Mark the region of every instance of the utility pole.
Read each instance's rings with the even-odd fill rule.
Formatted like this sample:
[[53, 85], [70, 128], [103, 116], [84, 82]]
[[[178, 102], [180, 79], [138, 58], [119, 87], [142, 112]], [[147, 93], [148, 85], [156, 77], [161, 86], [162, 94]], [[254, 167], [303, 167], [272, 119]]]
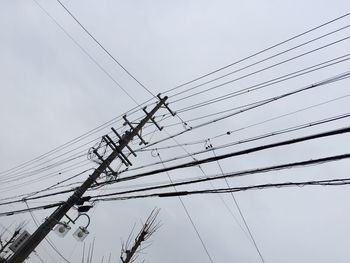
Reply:
[[[96, 181], [105, 170], [110, 168], [112, 161], [117, 157], [121, 158], [122, 162], [126, 162], [130, 164], [125, 158], [125, 156], [122, 152], [123, 148], [128, 147], [128, 143], [136, 136], [141, 137], [141, 130], [146, 123], [151, 122], [155, 123], [154, 114], [162, 107], [167, 108], [174, 117], [175, 114], [168, 107], [166, 103], [165, 103], [168, 97], [166, 96], [162, 98], [158, 95], [160, 100], [154, 108], [148, 113], [145, 108], [143, 109], [146, 114], [145, 118], [141, 120], [135, 128], [132, 123], [127, 121], [126, 116], [123, 117], [125, 121], [124, 125], [128, 124], [130, 127], [130, 131], [125, 132], [124, 136], [119, 136], [114, 129], [114, 131], [119, 138], [118, 146], [116, 143], [109, 141], [113, 150], [111, 154], [104, 160], [102, 162], [99, 166], [86, 180], [80, 187], [76, 189], [72, 196], [69, 197], [67, 201], [55, 210], [38, 228], [30, 237], [12, 256], [6, 263], [23, 263], [26, 259], [34, 250], [49, 233], [53, 228], [66, 214], [73, 206], [79, 204], [83, 195]], [[141, 142], [145, 143], [142, 138]]]

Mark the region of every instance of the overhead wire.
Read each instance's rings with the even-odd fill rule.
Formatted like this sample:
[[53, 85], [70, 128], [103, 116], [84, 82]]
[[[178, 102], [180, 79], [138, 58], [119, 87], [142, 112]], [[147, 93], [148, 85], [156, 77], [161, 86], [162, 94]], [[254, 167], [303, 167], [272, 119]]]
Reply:
[[350, 15], [350, 12], [349, 12], [337, 17], [319, 25], [309, 29], [305, 31], [295, 35], [287, 39], [272, 45], [266, 48], [252, 54], [241, 59], [235, 61], [229, 64], [209, 72], [209, 73], [204, 74], [184, 83], [183, 83], [165, 91], [165, 92], [169, 93], [170, 92], [178, 89], [182, 87], [193, 83], [199, 80], [209, 76], [233, 66], [243, 62], [275, 48], [291, 41], [324, 27], [337, 21], [347, 17]]
[[[249, 154], [258, 152], [269, 149], [278, 148], [284, 146], [296, 144], [312, 140], [323, 138], [331, 137], [345, 134], [350, 133], [350, 127], [343, 127], [345, 128], [336, 129], [314, 134], [281, 141], [273, 143], [267, 144], [262, 145], [228, 153], [212, 157], [200, 159], [176, 165], [166, 167], [136, 174], [124, 177], [121, 177], [101, 183], [95, 183], [94, 187], [95, 186], [102, 186], [107, 184], [111, 184], [133, 180], [152, 175], [174, 170], [192, 167], [225, 159]], [[330, 157], [317, 159], [317, 161], [313, 160], [309, 161], [301, 162], [301, 165], [305, 165], [310, 164], [344, 159], [348, 158], [350, 154], [345, 154], [341, 155], [333, 156]], [[31, 197], [30, 197], [25, 200], [33, 200], [51, 196], [58, 195], [69, 192], [74, 191], [75, 190], [67, 190]], [[4, 203], [6, 204], [24, 201], [22, 199]], [[207, 178], [196, 180], [196, 182], [204, 182]], [[285, 165], [282, 165], [282, 167], [289, 167], [289, 164]], [[217, 176], [216, 178], [225, 178], [223, 177]], [[264, 170], [269, 171], [269, 168]], [[293, 164], [297, 166], [300, 164]], [[278, 165], [273, 167], [275, 169]], [[248, 172], [252, 174], [252, 171]], [[1, 202], [0, 205], [4, 205]]]
[[312, 84], [283, 94], [258, 101], [254, 104], [250, 103], [252, 105], [240, 110], [235, 111], [232, 113], [214, 119], [209, 121], [203, 122], [194, 126], [189, 129], [184, 130], [176, 133], [176, 134], [164, 138], [149, 144], [142, 148], [147, 148], [168, 140], [181, 135], [192, 131], [199, 128], [215, 123], [250, 110], [252, 110], [266, 105], [270, 103], [275, 102], [282, 99], [302, 92], [326, 85], [339, 81], [346, 79], [350, 77], [350, 72], [346, 72], [335, 76], [318, 82]]
[[62, 30], [70, 40], [74, 42], [74, 43], [91, 61], [103, 72], [108, 76], [110, 80], [116, 84], [118, 88], [120, 88], [136, 105], [140, 107], [140, 104], [131, 96], [129, 92], [127, 92], [125, 88], [104, 68], [96, 59], [92, 57], [88, 51], [74, 39], [70, 33], [54, 18], [37, 0], [33, 0], [44, 13]]
[[135, 81], [145, 90], [152, 96], [155, 97], [157, 97], [143, 84], [129, 71], [106, 49], [101, 43], [101, 42], [96, 39], [91, 33], [92, 32], [88, 31], [86, 27], [77, 19], [75, 15], [73, 15], [71, 11], [59, 0], [56, 0], [63, 8], [69, 15], [69, 16], [73, 18], [73, 19], [93, 40], [115, 63], [120, 67]]
[[[63, 255], [57, 248], [52, 241], [47, 235], [44, 239], [54, 251], [57, 255], [62, 258], [65, 262], [70, 263], [70, 261], [66, 259]], [[33, 221], [37, 228], [38, 226], [39, 228], [39, 224], [37, 220], [34, 215], [30, 209], [30, 208], [27, 202], [25, 200], [25, 203], [31, 216]]]
[[[219, 145], [212, 147], [211, 143], [210, 146], [203, 150], [201, 150], [184, 155], [180, 155], [166, 159], [161, 162], [157, 162], [149, 163], [145, 165], [132, 168], [130, 168], [124, 172], [130, 172], [159, 164], [179, 160], [188, 157], [210, 152], [212, 151], [238, 145], [244, 144], [250, 142], [256, 141], [283, 134], [301, 130], [336, 121], [348, 118], [350, 117], [350, 112], [348, 113], [342, 114], [326, 118], [315, 121], [293, 126], [287, 128], [281, 129], [255, 136]], [[213, 138], [209, 138], [201, 142], [203, 144], [209, 142]], [[152, 151], [157, 151], [160, 149], [156, 148]], [[174, 145], [173, 146], [179, 147], [182, 145]], [[243, 129], [237, 129], [238, 131]], [[192, 145], [188, 143], [187, 145]], [[227, 133], [224, 135], [228, 135]]]
[[[136, 189], [127, 191], [110, 193], [101, 195], [91, 196], [90, 202], [134, 199], [150, 197], [172, 197], [177, 195], [172, 192], [155, 193], [147, 195], [117, 197], [110, 197], [114, 196], [133, 193], [172, 187], [182, 185], [195, 184], [208, 181], [219, 180], [226, 178], [230, 178], [268, 172], [301, 167], [318, 165], [336, 161], [345, 160], [350, 158], [350, 153], [346, 153], [344, 154], [336, 155], [303, 161], [288, 163], [260, 168], [230, 173], [226, 173], [223, 175], [216, 175], [204, 178], [192, 180], [189, 180], [172, 184], [162, 185], [140, 189]], [[38, 210], [55, 208], [63, 204], [65, 202], [55, 202], [50, 204], [38, 206], [27, 209], [14, 210], [0, 213], [0, 216], [9, 216], [21, 213]], [[322, 185], [342, 185], [343, 180], [348, 182], [345, 184], [350, 184], [350, 178], [323, 180], [324, 184]], [[261, 184], [260, 186], [236, 188], [235, 192], [243, 191], [254, 188], [257, 189], [261, 188]], [[179, 195], [187, 195], [187, 191], [176, 192]], [[220, 191], [223, 192], [228, 188], [225, 188]], [[321, 181], [312, 181], [316, 183]], [[306, 183], [302, 182], [301, 185]], [[208, 193], [210, 190], [206, 190]], [[220, 193], [217, 190], [216, 193]]]
[[[245, 88], [240, 89], [236, 91], [231, 92], [197, 103], [193, 104], [190, 106], [186, 107], [176, 110], [177, 113], [181, 113], [196, 109], [201, 107], [210, 105], [216, 103], [242, 95], [271, 86], [277, 84], [311, 73], [345, 62], [349, 60], [350, 53], [345, 55], [337, 57], [333, 59], [308, 67], [274, 78], [270, 79], [266, 81], [260, 82], [257, 84], [251, 85]], [[187, 122], [199, 119], [201, 118], [198, 118], [185, 121]], [[222, 113], [226, 111], [222, 111], [218, 113]]]
[[350, 185], [350, 178], [343, 178], [339, 179], [334, 179], [311, 181], [296, 182], [278, 183], [263, 184], [241, 187], [224, 188], [212, 189], [196, 190], [176, 192], [158, 193], [130, 196], [118, 197], [104, 198], [94, 199], [93, 202], [110, 201], [125, 200], [155, 197], [169, 198], [170, 197], [184, 196], [196, 194], [210, 194], [240, 192], [250, 190], [260, 190], [274, 188], [278, 189], [286, 187], [293, 187], [298, 186], [296, 187], [313, 186], [337, 186]]
[[[204, 240], [201, 235], [189, 212], [187, 207], [180, 196], [178, 198], [183, 208], [188, 219], [191, 224], [193, 229], [194, 229], [199, 240], [202, 246], [204, 251], [208, 258], [210, 262], [214, 262], [204, 241]], [[173, 184], [172, 178], [168, 172], [166, 172], [167, 176], [168, 177], [171, 184]], [[158, 157], [161, 162], [162, 160], [162, 159], [158, 152]], [[177, 190], [175, 186], [174, 187], [175, 192], [177, 192]], [[163, 167], [165, 168], [165, 166], [163, 163]]]
[[[295, 56], [276, 63], [263, 68], [244, 75], [233, 79], [208, 88], [183, 97], [172, 101], [172, 104], [174, 104], [185, 99], [187, 99], [197, 95], [205, 93], [234, 82], [238, 81], [265, 71], [270, 69], [281, 65], [299, 58], [313, 53], [323, 49], [337, 44], [350, 39], [350, 35], [346, 37], [342, 38], [322, 46], [303, 53]], [[184, 92], [176, 94], [172, 97], [183, 94]]]
[[[321, 28], [325, 26], [341, 19], [347, 17], [350, 13], [348, 13], [343, 15], [329, 21], [304, 32], [290, 38], [277, 44], [270, 47], [264, 50], [258, 52], [248, 57], [247, 57], [240, 61], [233, 62], [232, 65], [234, 64], [238, 64], [238, 63], [243, 61], [249, 58], [253, 57], [266, 51], [272, 49], [276, 47], [292, 40], [299, 37], [307, 34], [317, 29]], [[40, 5], [42, 9], [44, 9], [41, 5], [36, 2], [40, 8]], [[219, 69], [215, 71], [221, 71], [223, 68]], [[47, 15], [49, 15], [47, 11], [46, 10]], [[213, 73], [209, 73], [210, 76]], [[54, 20], [53, 17], [51, 16], [52, 18], [50, 18]], [[65, 28], [61, 28], [62, 30]], [[133, 109], [137, 108], [139, 107], [136, 107]], [[226, 67], [227, 66], [223, 67], [226, 68]]]
[[[264, 258], [261, 252], [253, 235], [251, 230], [243, 213], [238, 202], [233, 194], [234, 193], [230, 193], [231, 196], [233, 201], [246, 228], [250, 237], [257, 252], [260, 258], [261, 262], [265, 262]], [[221, 165], [219, 161], [216, 161], [217, 164], [221, 173], [221, 175], [223, 175], [225, 174]], [[230, 185], [227, 179], [228, 178], [224, 178], [225, 183], [228, 188], [230, 188]], [[213, 153], [214, 157], [216, 156], [215, 149], [211, 148], [211, 149]]]
[[[321, 102], [321, 103], [314, 104], [310, 106], [301, 108], [297, 110], [282, 114], [278, 115], [274, 117], [262, 120], [263, 121], [256, 122], [252, 124], [231, 130], [226, 131], [226, 132], [215, 135], [211, 137], [198, 140], [189, 141], [182, 144], [184, 146], [189, 146], [194, 145], [203, 144], [209, 139], [216, 139], [221, 137], [230, 135], [237, 132], [245, 130], [249, 128], [259, 126], [266, 123], [283, 118], [318, 107], [343, 99], [350, 97], [350, 93], [345, 95], [341, 96]], [[137, 150], [140, 152], [147, 151], [163, 150], [180, 147], [177, 143], [172, 145], [163, 146], [159, 146], [155, 148], [147, 148]]]
[[[242, 150], [232, 152], [220, 155], [220, 156], [205, 158], [167, 167], [167, 168], [156, 169], [149, 171], [126, 177], [121, 177], [109, 182], [118, 182], [130, 180], [160, 173], [168, 171], [196, 166], [203, 164], [238, 156], [249, 154], [255, 152], [259, 152], [265, 150], [279, 147], [298, 143], [312, 140], [317, 139], [329, 137], [344, 134], [350, 133], [350, 127], [343, 127], [343, 128], [331, 130], [325, 132], [315, 133], [311, 135], [304, 136], [286, 140], [258, 146]], [[118, 175], [117, 173], [114, 175]]]

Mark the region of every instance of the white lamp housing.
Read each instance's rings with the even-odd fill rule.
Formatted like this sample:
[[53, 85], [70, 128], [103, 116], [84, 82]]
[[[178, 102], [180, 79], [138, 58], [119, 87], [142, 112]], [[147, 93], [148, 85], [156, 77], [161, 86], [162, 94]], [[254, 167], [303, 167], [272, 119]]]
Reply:
[[89, 233], [89, 232], [85, 227], [81, 227], [81, 225], [74, 233], [73, 235], [76, 240], [78, 241], [82, 241], [86, 238]]
[[54, 231], [57, 235], [61, 237], [65, 237], [68, 232], [69, 232], [71, 228], [68, 224], [63, 222], [63, 223], [61, 222], [59, 223], [55, 226]]

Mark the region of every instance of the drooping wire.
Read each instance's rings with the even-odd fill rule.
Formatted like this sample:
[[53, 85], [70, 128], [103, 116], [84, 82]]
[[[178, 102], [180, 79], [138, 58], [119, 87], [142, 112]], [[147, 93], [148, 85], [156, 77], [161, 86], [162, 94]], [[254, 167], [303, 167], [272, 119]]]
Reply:
[[[178, 197], [179, 200], [192, 226], [196, 233], [199, 240], [210, 262], [214, 262], [203, 239], [200, 234], [198, 229], [195, 224], [186, 206], [181, 197]], [[166, 172], [167, 176], [168, 177], [171, 184], [173, 184], [172, 178], [168, 172]], [[160, 161], [162, 162], [162, 159], [159, 153], [157, 153], [157, 155]], [[175, 186], [173, 187], [175, 191], [176, 193], [177, 191], [177, 190]], [[163, 166], [165, 169], [165, 166], [163, 162]]]
[[[238, 203], [238, 202], [232, 192], [230, 194], [235, 205], [244, 224], [252, 241], [255, 248], [261, 260], [261, 262], [265, 263], [264, 257], [263, 257], [261, 252], [254, 237], [245, 217]], [[219, 161], [218, 160], [216, 161], [221, 173], [221, 175], [223, 175], [225, 174], [221, 165]], [[230, 188], [230, 185], [226, 177], [224, 180], [226, 184], [227, 187]], [[214, 156], [216, 157], [215, 149], [212, 148], [212, 144], [211, 147]]]

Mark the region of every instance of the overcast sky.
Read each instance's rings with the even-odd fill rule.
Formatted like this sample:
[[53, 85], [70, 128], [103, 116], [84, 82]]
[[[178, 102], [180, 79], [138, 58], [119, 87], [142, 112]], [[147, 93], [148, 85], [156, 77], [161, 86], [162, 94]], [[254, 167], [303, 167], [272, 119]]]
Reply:
[[[0, 118], [0, 170], [4, 171], [47, 152], [133, 108], [152, 97], [117, 65], [79, 26], [55, 0], [1, 0], [0, 17], [0, 85], [1, 89]], [[64, 1], [64, 4], [112, 55], [155, 95], [233, 62], [349, 12], [350, 2], [345, 0], [325, 1], [112, 1]], [[266, 263], [289, 262], [331, 262], [344, 263], [350, 261], [350, 213], [348, 209], [349, 186], [289, 188], [251, 191], [234, 194]], [[85, 242], [86, 250], [95, 237], [94, 263], [112, 254], [112, 262], [119, 262], [121, 239], [125, 240], [136, 222], [136, 230], [154, 207], [161, 208], [160, 219], [162, 226], [152, 239], [152, 245], [140, 257], [139, 262], [210, 262], [178, 198], [146, 199], [97, 203], [89, 213], [91, 218], [90, 233]], [[212, 140], [214, 146], [350, 112], [348, 79], [308, 91], [187, 133], [175, 139], [180, 143], [201, 140], [327, 101], [336, 100], [308, 110]], [[261, 262], [230, 195], [213, 195], [188, 196], [182, 199], [205, 244], [213, 262]], [[349, 135], [342, 135], [220, 161], [224, 173], [322, 157], [349, 152]], [[193, 93], [185, 93], [169, 98], [170, 106], [174, 111], [237, 90], [350, 53], [348, 39], [338, 44], [192, 98], [171, 104], [174, 100]], [[349, 60], [331, 67], [276, 85], [195, 110], [178, 114], [184, 121], [285, 93], [349, 71]], [[229, 180], [231, 187], [263, 183], [348, 177], [348, 160], [323, 165], [255, 175]], [[28, 183], [29, 177], [8, 183], [1, 182], [1, 198], [31, 192], [50, 186], [94, 165], [88, 162], [86, 166], [66, 172], [63, 166], [40, 174], [29, 174], [39, 181]], [[345, 18], [266, 53], [206, 78], [202, 82], [209, 80], [249, 64], [350, 24], [350, 16]], [[215, 83], [233, 79], [349, 36], [350, 28], [341, 31], [226, 78]], [[217, 155], [268, 143], [342, 127], [349, 125], [348, 118], [332, 123], [217, 151]], [[70, 234], [62, 239], [52, 233], [48, 236], [69, 262], [81, 262], [83, 243], [76, 241]], [[26, 228], [31, 234], [36, 228], [32, 218], [28, 213], [0, 218], [1, 234], [6, 226], [12, 230], [23, 221], [27, 222]], [[169, 182], [165, 173], [153, 177], [113, 186], [94, 193], [108, 193], [116, 189]], [[64, 262], [44, 241], [37, 250], [39, 257], [31, 255], [29, 262]], [[161, 157], [165, 159], [205, 149], [204, 143], [193, 146], [160, 151]], [[200, 169], [196, 167], [169, 172], [174, 180], [203, 176]], [[135, 167], [159, 161], [149, 151], [131, 159]], [[146, 137], [151, 142], [183, 130], [182, 124]], [[106, 134], [111, 126], [117, 127], [122, 123], [116, 123], [76, 144], [88, 143], [83, 150], [94, 145], [88, 141]], [[217, 162], [201, 166], [208, 175], [220, 173]], [[199, 189], [217, 186], [226, 187], [223, 181], [178, 189]], [[0, 212], [27, 207], [23, 203], [9, 206], [0, 206]], [[40, 223], [52, 210], [33, 212]], [[178, 123], [179, 117], [165, 119], [163, 125]], [[169, 140], [160, 146], [175, 145], [175, 141]], [[200, 91], [215, 85], [210, 84], [196, 89]], [[201, 158], [213, 156], [210, 152], [196, 157]], [[143, 115], [141, 109], [129, 119]], [[86, 222], [82, 218], [72, 230]], [[215, 117], [190, 123], [192, 126]], [[39, 201], [28, 203], [33, 206], [43, 204]], [[3, 181], [9, 174], [1, 173], [0, 177]], [[167, 165], [193, 160], [188, 158]], [[182, 91], [195, 85], [191, 84], [178, 90]], [[64, 200], [67, 196], [47, 200]], [[138, 148], [137, 143], [132, 143], [132, 148]], [[120, 87], [126, 90], [130, 98]], [[86, 173], [79, 180], [86, 178]]]

